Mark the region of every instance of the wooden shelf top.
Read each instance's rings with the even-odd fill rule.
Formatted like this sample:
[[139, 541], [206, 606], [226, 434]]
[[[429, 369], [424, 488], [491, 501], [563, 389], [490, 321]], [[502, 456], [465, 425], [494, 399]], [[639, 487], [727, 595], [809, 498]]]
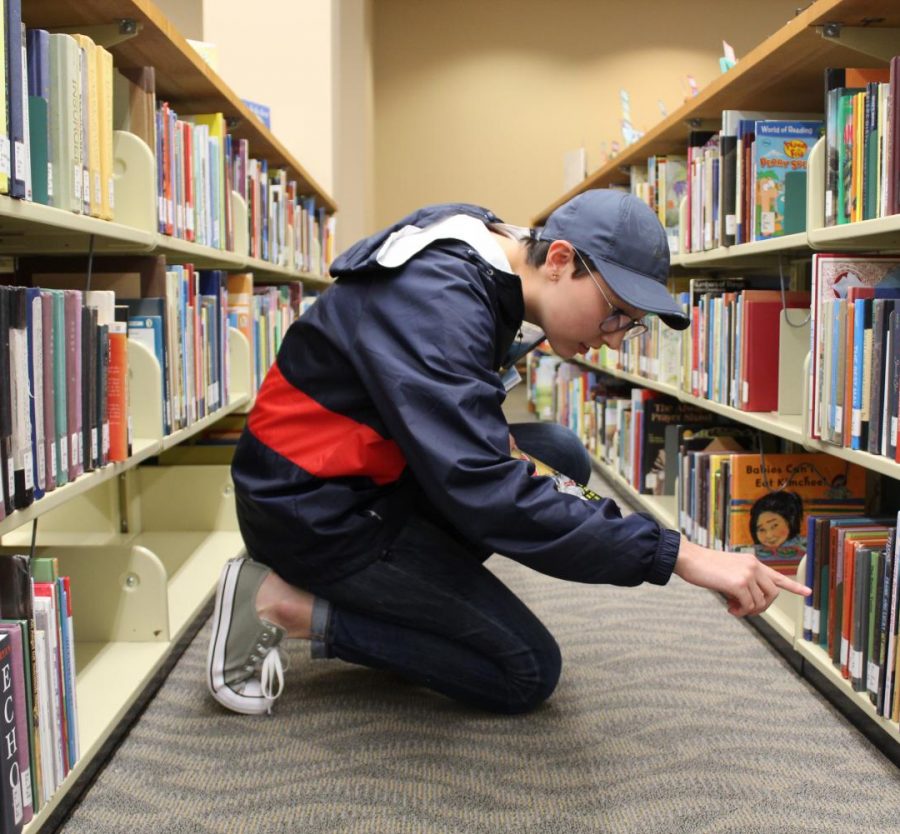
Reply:
[[335, 202], [293, 156], [246, 106], [228, 85], [206, 63], [156, 6], [148, 0], [80, 0], [76, 3], [66, 0], [28, 0], [22, 7], [23, 18], [27, 26], [53, 30], [72, 26], [87, 27], [111, 24], [123, 19], [135, 20], [142, 26], [139, 34], [110, 48], [117, 68], [155, 66], [158, 99], [169, 101], [177, 111], [186, 115], [193, 113], [222, 112], [229, 121], [232, 134], [237, 138], [248, 139], [252, 156], [266, 159], [271, 166], [287, 168], [304, 193], [314, 194], [330, 214], [338, 209]]
[[726, 109], [819, 112], [824, 108], [823, 71], [829, 67], [852, 66], [883, 66], [885, 62], [840, 45], [840, 41], [823, 37], [817, 28], [827, 23], [840, 23], [846, 26], [872, 25], [882, 27], [900, 27], [900, 5], [879, 0], [818, 0], [739, 60], [735, 67], [721, 75], [650, 130], [637, 142], [631, 145], [537, 215], [531, 224], [540, 226], [553, 210], [578, 193], [588, 189], [629, 184], [628, 166], [644, 162], [649, 156], [670, 153], [685, 154], [689, 132], [697, 126], [721, 125], [721, 111]]

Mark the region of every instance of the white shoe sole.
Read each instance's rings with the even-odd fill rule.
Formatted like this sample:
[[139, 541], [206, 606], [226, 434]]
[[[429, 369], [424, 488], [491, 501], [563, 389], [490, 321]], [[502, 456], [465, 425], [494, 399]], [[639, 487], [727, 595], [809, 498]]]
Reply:
[[244, 559], [228, 561], [218, 582], [207, 663], [208, 674], [207, 683], [213, 697], [222, 705], [232, 711], [249, 715], [260, 715], [268, 712], [274, 700], [261, 694], [251, 695], [236, 692], [224, 681], [225, 654], [232, 615], [232, 605], [235, 589]]

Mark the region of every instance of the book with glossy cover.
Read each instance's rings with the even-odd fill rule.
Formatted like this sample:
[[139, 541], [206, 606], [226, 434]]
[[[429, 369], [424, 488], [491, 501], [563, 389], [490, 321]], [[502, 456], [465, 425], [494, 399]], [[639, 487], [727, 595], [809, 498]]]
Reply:
[[806, 550], [806, 518], [810, 515], [861, 515], [866, 505], [866, 474], [865, 469], [823, 453], [800, 454], [735, 454], [731, 460], [731, 492], [729, 514], [729, 549], [753, 550], [759, 559], [780, 572], [792, 575]]
[[823, 125], [822, 121], [790, 121], [762, 120], [755, 123], [755, 141], [753, 147], [753, 181], [754, 193], [753, 240], [765, 240], [785, 234], [785, 213], [791, 209], [786, 202], [785, 174], [790, 171], [806, 171], [811, 149], [822, 133]]

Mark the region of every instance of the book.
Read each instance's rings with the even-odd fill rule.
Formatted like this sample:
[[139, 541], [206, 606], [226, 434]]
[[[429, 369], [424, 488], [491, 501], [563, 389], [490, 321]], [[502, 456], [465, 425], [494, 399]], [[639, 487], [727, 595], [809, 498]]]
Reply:
[[14, 479], [14, 466], [12, 449], [13, 419], [13, 405], [10, 354], [10, 324], [11, 302], [13, 295], [12, 288], [0, 286], [0, 465], [2, 472], [0, 479], [0, 492], [2, 492], [2, 510], [4, 517], [13, 511]]
[[780, 366], [779, 351], [779, 325], [782, 309], [808, 309], [810, 304], [810, 293], [800, 291], [790, 291], [782, 295], [779, 291], [756, 290], [745, 290], [740, 295], [741, 313], [739, 348], [740, 354], [740, 373], [738, 381], [740, 393], [740, 408], [746, 411], [761, 412], [777, 410]]
[[4, 742], [4, 746], [15, 750], [15, 766], [17, 773], [14, 782], [18, 782], [22, 799], [22, 823], [27, 824], [33, 818], [34, 810], [31, 769], [31, 730], [30, 707], [31, 703], [30, 678], [26, 652], [27, 638], [27, 624], [21, 621], [0, 621], [0, 633], [8, 636], [11, 653], [9, 661], [10, 677], [5, 677], [3, 673], [3, 662], [0, 660], [0, 709], [6, 710], [11, 703], [15, 713], [13, 735], [0, 731], [0, 737]]
[[[753, 166], [752, 170], [754, 194], [753, 240], [765, 240], [785, 234], [785, 215], [793, 210], [786, 191], [786, 173], [791, 172], [805, 172], [812, 147], [822, 133], [823, 125], [822, 121], [788, 121], [762, 120], [755, 123], [755, 140], [753, 148]], [[805, 208], [805, 178], [793, 183], [797, 193], [794, 199], [803, 198]]]
[[23, 829], [24, 809], [20, 773], [15, 741], [17, 730], [17, 718], [13, 694], [13, 648], [8, 634], [0, 632], [0, 713], [0, 737], [5, 741], [0, 747], [0, 806], [0, 830], [5, 834], [15, 834]]
[[858, 515], [864, 510], [866, 502], [866, 471], [860, 467], [822, 453], [799, 454], [734, 454], [731, 459], [731, 495], [729, 509], [730, 536], [728, 542], [728, 548], [752, 550], [759, 559], [780, 572], [792, 575], [806, 551], [806, 516], [811, 515]]
[[22, 58], [24, 49], [21, 4], [21, 0], [5, 0], [5, 29], [7, 68], [7, 96], [10, 143], [10, 170], [9, 195], [21, 199], [29, 198], [30, 168], [27, 150], [26, 118], [27, 110], [27, 89]]
[[25, 287], [14, 287], [11, 291], [10, 300], [9, 357], [11, 372], [12, 418], [13, 504], [16, 509], [22, 509], [34, 502], [34, 469], [32, 457], [32, 441], [28, 362], [27, 299]]
[[27, 81], [29, 130], [29, 153], [31, 164], [32, 196], [34, 201], [49, 206], [52, 181], [50, 170], [50, 126], [49, 117], [50, 95], [50, 58], [49, 33], [42, 29], [28, 29], [26, 33], [26, 43], [28, 63]]
[[[19, 621], [25, 625], [25, 646], [31, 666], [26, 672], [32, 682], [32, 693], [37, 692], [36, 636], [33, 617], [33, 601], [31, 585], [30, 557], [25, 554], [0, 554], [0, 619]], [[34, 755], [32, 761], [32, 778], [33, 798], [36, 808], [41, 804], [43, 798], [49, 799], [51, 788], [46, 785], [42, 771], [41, 745], [44, 734], [36, 694], [33, 699], [32, 712], [33, 734], [31, 740]]]
[[55, 207], [81, 213], [83, 205], [83, 173], [81, 151], [82, 114], [81, 91], [81, 62], [79, 46], [73, 36], [54, 32], [49, 38], [50, 92], [49, 118], [50, 152], [52, 179], [50, 202]]

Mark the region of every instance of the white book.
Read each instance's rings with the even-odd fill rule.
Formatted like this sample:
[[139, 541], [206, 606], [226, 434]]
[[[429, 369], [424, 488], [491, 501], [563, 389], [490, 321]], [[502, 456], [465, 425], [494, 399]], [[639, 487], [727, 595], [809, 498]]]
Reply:
[[46, 649], [45, 664], [41, 668], [46, 673], [47, 689], [50, 703], [49, 720], [45, 727], [49, 729], [48, 735], [52, 744], [52, 758], [54, 774], [54, 785], [58, 787], [65, 778], [66, 768], [64, 763], [63, 732], [64, 713], [62, 695], [60, 686], [61, 676], [59, 665], [59, 653], [57, 619], [53, 598], [46, 596], [35, 596], [33, 601], [35, 626], [44, 632]]
[[35, 627], [35, 665], [36, 677], [33, 683], [38, 704], [40, 727], [42, 800], [46, 803], [51, 799], [57, 787], [53, 737], [53, 730], [48, 661], [47, 637], [44, 629]]

